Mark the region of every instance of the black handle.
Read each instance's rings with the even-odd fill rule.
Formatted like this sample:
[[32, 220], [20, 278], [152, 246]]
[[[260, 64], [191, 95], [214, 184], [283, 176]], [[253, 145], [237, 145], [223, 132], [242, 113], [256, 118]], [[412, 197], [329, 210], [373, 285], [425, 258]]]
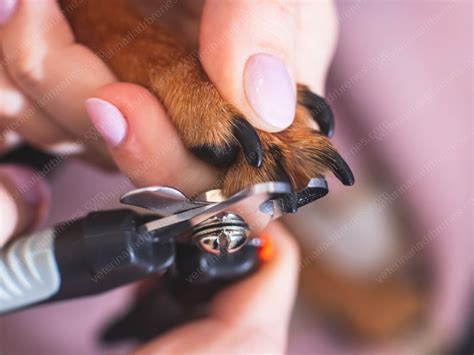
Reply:
[[150, 274], [164, 271], [174, 263], [175, 255], [174, 242], [169, 235], [162, 234], [138, 232], [137, 227], [143, 223], [143, 217], [130, 210], [112, 210], [92, 213], [83, 219], [56, 226], [55, 230], [58, 236], [55, 240], [54, 246], [56, 259], [61, 277], [61, 287], [51, 300], [65, 299], [75, 297], [100, 293], [125, 284], [144, 278]]
[[0, 265], [4, 281], [0, 286], [0, 314], [36, 304], [100, 293], [141, 279], [153, 273], [159, 273], [169, 268], [175, 261], [174, 233], [177, 229], [161, 230], [157, 232], [140, 232], [137, 227], [143, 223], [146, 218], [130, 210], [112, 210], [92, 213], [81, 219], [66, 222], [44, 230], [15, 240], [0, 250]]

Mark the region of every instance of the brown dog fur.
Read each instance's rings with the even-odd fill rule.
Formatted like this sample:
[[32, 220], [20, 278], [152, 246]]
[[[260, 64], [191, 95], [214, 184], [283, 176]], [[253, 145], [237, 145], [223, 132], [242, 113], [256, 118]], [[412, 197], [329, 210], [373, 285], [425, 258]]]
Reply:
[[[96, 52], [109, 66], [120, 80], [136, 83], [148, 88], [163, 102], [173, 123], [177, 128], [186, 146], [191, 149], [203, 145], [226, 146], [238, 144], [233, 134], [233, 128], [236, 117], [243, 117], [236, 109], [222, 99], [217, 90], [208, 79], [202, 68], [196, 55], [188, 54], [184, 48], [160, 23], [159, 16], [146, 18], [140, 15], [127, 0], [60, 0], [78, 42], [84, 44]], [[257, 131], [263, 146], [263, 165], [259, 168], [248, 165], [243, 154], [239, 154], [236, 161], [224, 176], [222, 188], [225, 194], [229, 195], [258, 182], [278, 180], [276, 162], [281, 159], [283, 167], [297, 191], [305, 187], [310, 178], [322, 176], [328, 171], [331, 164], [330, 153], [335, 151], [327, 137], [312, 130], [308, 121], [310, 114], [304, 106], [298, 105], [295, 120], [292, 126], [283, 132], [270, 134], [262, 131]]]
[[[185, 144], [190, 149], [202, 145], [226, 146], [236, 144], [233, 128], [236, 117], [243, 117], [236, 109], [223, 100], [202, 69], [197, 55], [188, 53], [175, 37], [162, 26], [159, 11], [148, 18], [139, 14], [127, 0], [59, 0], [77, 40], [97, 53], [108, 65], [120, 80], [136, 83], [146, 87], [162, 101]], [[304, 188], [310, 178], [322, 176], [328, 171], [335, 151], [328, 138], [312, 129], [312, 115], [305, 106], [298, 104], [294, 123], [285, 131], [278, 133], [258, 132], [264, 150], [263, 165], [259, 168], [249, 165], [241, 152], [237, 158], [236, 162], [226, 170], [222, 182], [224, 193], [228, 195], [255, 183], [280, 179], [279, 167], [283, 168], [296, 190]], [[376, 300], [380, 295], [367, 287], [356, 287], [341, 281], [336, 288], [343, 292], [337, 297], [329, 299], [323, 297], [332, 287], [324, 284], [308, 290], [328, 310], [336, 309], [345, 314], [350, 324], [366, 335], [381, 336], [377, 316], [367, 320], [364, 306], [346, 304], [344, 300], [365, 297]], [[401, 321], [414, 313], [412, 303], [408, 302], [406, 307], [395, 307], [398, 317], [384, 323], [382, 332], [384, 336], [395, 331]], [[316, 271], [311, 276], [324, 282], [326, 273]], [[402, 290], [391, 289], [383, 294], [400, 294], [406, 287], [401, 286]], [[396, 299], [383, 305], [389, 308], [398, 304]], [[300, 85], [298, 91], [300, 96], [307, 89]]]

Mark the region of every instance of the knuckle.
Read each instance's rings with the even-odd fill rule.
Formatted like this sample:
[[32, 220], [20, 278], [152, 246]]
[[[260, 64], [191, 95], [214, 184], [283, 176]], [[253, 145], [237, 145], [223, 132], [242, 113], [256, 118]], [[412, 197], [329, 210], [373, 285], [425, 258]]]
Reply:
[[43, 75], [43, 71], [42, 62], [39, 58], [36, 58], [26, 53], [21, 53], [17, 58], [17, 59], [10, 64], [9, 69], [15, 81], [22, 86], [26, 86], [30, 88], [34, 88], [38, 87], [41, 83]]

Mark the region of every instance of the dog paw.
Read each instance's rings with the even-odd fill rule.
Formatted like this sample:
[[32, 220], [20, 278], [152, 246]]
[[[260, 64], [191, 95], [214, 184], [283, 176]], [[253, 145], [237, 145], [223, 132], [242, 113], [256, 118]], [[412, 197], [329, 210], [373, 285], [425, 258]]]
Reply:
[[[116, 76], [121, 80], [135, 83], [146, 87], [161, 100], [187, 148], [204, 161], [222, 169], [223, 173], [220, 186], [224, 194], [229, 195], [256, 183], [271, 181], [288, 181], [295, 191], [283, 202], [285, 211], [294, 211], [301, 206], [327, 194], [327, 185], [323, 177], [331, 171], [346, 185], [353, 185], [354, 179], [351, 170], [329, 140], [334, 131], [334, 119], [330, 108], [324, 99], [311, 92], [307, 87], [299, 84], [295, 120], [290, 127], [280, 133], [270, 133], [254, 129], [242, 114], [224, 100], [206, 75], [195, 53], [187, 53], [174, 35], [157, 22], [145, 27], [125, 47], [121, 40], [143, 25], [143, 16], [128, 2], [121, 2], [114, 9], [115, 16], [110, 16], [110, 7], [106, 1], [86, 1], [73, 11], [67, 12], [69, 22], [78, 42], [87, 46], [103, 57]], [[63, 8], [73, 5], [71, 0], [60, 0]], [[120, 48], [116, 55], [104, 56], [113, 52]]]
[[[266, 181], [282, 181], [290, 183], [293, 188], [294, 192], [285, 199], [283, 209], [287, 212], [295, 212], [298, 208], [327, 194], [327, 185], [324, 178], [330, 171], [345, 185], [351, 185], [355, 182], [352, 172], [348, 165], [331, 143], [328, 136], [333, 131], [334, 125], [330, 111], [319, 112], [311, 104], [325, 101], [308, 91], [304, 91], [299, 97], [296, 116], [292, 125], [284, 131], [278, 133], [258, 132], [263, 154], [262, 164], [258, 167], [250, 165], [243, 159], [238, 160], [227, 170], [223, 182], [223, 189], [226, 194], [231, 194], [253, 184]], [[318, 127], [315, 126], [312, 120], [316, 121]], [[316, 100], [308, 102], [309, 98]]]
[[[299, 207], [324, 196], [327, 192], [324, 176], [330, 171], [345, 185], [353, 185], [354, 178], [350, 168], [328, 139], [334, 134], [334, 119], [331, 109], [324, 99], [313, 93], [305, 86], [299, 84], [295, 120], [290, 127], [280, 133], [270, 133], [255, 129], [239, 112], [221, 98], [215, 88], [209, 83], [201, 82], [181, 91], [182, 98], [176, 100], [177, 96], [168, 102], [168, 110], [187, 147], [201, 159], [219, 168], [225, 169], [221, 183], [224, 194], [230, 195], [242, 189], [257, 183], [271, 181], [284, 181], [290, 183], [295, 193], [286, 199], [284, 209], [288, 212], [294, 212]], [[318, 182], [312, 178], [320, 178]]]

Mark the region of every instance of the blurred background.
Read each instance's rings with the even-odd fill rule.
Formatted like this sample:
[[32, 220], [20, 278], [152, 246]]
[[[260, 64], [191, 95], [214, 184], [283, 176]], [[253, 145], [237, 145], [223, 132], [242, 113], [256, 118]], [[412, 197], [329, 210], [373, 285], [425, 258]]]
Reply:
[[[356, 186], [347, 189], [329, 180], [332, 191], [326, 198], [301, 210], [297, 215], [286, 218], [286, 223], [300, 238], [302, 253], [300, 291], [291, 328], [289, 352], [293, 354], [402, 353], [472, 354], [472, 294], [473, 141], [472, 112], [473, 85], [472, 66], [472, 3], [468, 1], [362, 1], [337, 1], [340, 36], [337, 50], [328, 79], [327, 99], [335, 111], [337, 122], [335, 143], [356, 174]], [[3, 317], [1, 332], [6, 342], [1, 345], [6, 354], [48, 353], [70, 354], [72, 341], [77, 353], [109, 352], [96, 343], [95, 335], [132, 296], [132, 288], [123, 288], [101, 296], [42, 307]], [[52, 176], [53, 194], [52, 211], [48, 224], [63, 221], [80, 209], [85, 213], [90, 210], [114, 207], [120, 194], [132, 188], [124, 177], [103, 173], [81, 162], [65, 162]]]
[[[355, 169], [356, 185], [349, 190], [335, 186], [328, 197], [303, 209], [299, 214], [288, 219], [288, 224], [301, 236], [303, 256], [300, 302], [295, 315], [290, 351], [296, 353], [392, 352], [397, 353], [472, 353], [472, 236], [473, 197], [472, 190], [473, 135], [472, 116], [472, 2], [461, 1], [337, 1], [340, 33], [338, 47], [328, 80], [327, 98], [336, 111], [337, 125], [335, 140], [343, 155]], [[465, 349], [455, 348], [464, 342]]]

